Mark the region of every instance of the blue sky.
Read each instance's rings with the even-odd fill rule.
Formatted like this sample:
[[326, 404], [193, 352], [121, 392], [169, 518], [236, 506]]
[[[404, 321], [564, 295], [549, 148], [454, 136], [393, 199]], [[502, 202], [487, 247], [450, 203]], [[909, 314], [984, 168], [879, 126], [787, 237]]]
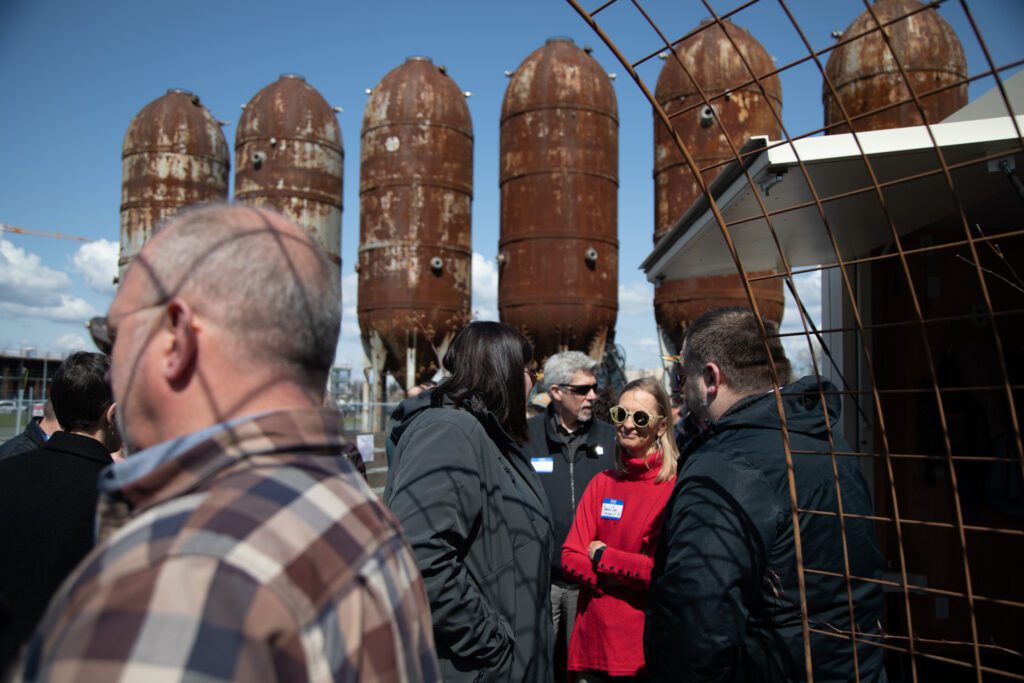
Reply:
[[[85, 242], [0, 233], [0, 348], [89, 349], [84, 320], [105, 310], [114, 292], [109, 279], [116, 269], [123, 135], [134, 113], [173, 86], [198, 94], [216, 118], [231, 122], [224, 130], [232, 150], [241, 105], [283, 73], [301, 73], [331, 104], [340, 106], [345, 154], [342, 244], [344, 294], [343, 333], [337, 360], [361, 365], [353, 268], [358, 247], [359, 134], [366, 91], [409, 55], [425, 55], [444, 66], [469, 97], [475, 137], [473, 226], [474, 310], [480, 318], [497, 318], [495, 257], [499, 233], [498, 142], [500, 106], [508, 80], [504, 75], [551, 36], [567, 36], [594, 49], [594, 56], [608, 72], [620, 74], [615, 83], [620, 112], [620, 310], [616, 334], [631, 367], [659, 366], [651, 289], [637, 267], [650, 250], [653, 221], [652, 122], [649, 104], [604, 45], [568, 4], [559, 0], [486, 1], [250, 2], [180, 0], [171, 4], [140, 1], [0, 0], [0, 85], [5, 96], [0, 111], [0, 223], [88, 238]], [[972, 0], [969, 5], [997, 65], [1024, 58], [1019, 32], [1024, 25], [1024, 0]], [[791, 136], [822, 126], [821, 79], [809, 63], [783, 74], [783, 117]], [[733, 20], [753, 32], [781, 66], [807, 53], [775, 0], [769, 0], [738, 14]], [[786, 3], [817, 50], [832, 43], [832, 30], [843, 30], [865, 8], [860, 0], [790, 0]], [[599, 16], [602, 24], [630, 60], [658, 49], [658, 39], [628, 2], [622, 1]], [[708, 14], [697, 0], [647, 0], [642, 3], [672, 39], [682, 36]], [[947, 2], [940, 11], [962, 39], [972, 75], [988, 68], [959, 3]], [[801, 287], [812, 311], [820, 304], [813, 275]], [[640, 69], [652, 91], [662, 61], [653, 59]], [[988, 78], [971, 86], [972, 99], [994, 85]], [[740, 2], [712, 2], [715, 11], [724, 12]], [[791, 308], [786, 323], [799, 325]]]

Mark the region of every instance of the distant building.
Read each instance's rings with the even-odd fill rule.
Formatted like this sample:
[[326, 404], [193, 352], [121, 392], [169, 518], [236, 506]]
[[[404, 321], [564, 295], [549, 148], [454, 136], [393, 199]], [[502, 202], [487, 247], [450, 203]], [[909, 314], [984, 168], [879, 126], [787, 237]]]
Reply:
[[0, 399], [17, 399], [19, 389], [24, 389], [24, 397], [28, 398], [31, 390], [31, 397], [42, 399], [46, 396], [49, 380], [60, 366], [67, 354], [41, 351], [30, 348], [24, 349], [0, 349]]

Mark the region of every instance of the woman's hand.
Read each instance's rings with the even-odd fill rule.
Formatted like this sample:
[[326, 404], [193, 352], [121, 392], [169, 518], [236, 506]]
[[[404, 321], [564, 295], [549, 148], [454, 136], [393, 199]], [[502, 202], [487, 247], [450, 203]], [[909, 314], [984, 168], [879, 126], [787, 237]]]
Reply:
[[604, 542], [598, 540], [594, 540], [589, 544], [588, 551], [589, 559], [593, 560], [595, 552], [600, 548], [607, 546]]

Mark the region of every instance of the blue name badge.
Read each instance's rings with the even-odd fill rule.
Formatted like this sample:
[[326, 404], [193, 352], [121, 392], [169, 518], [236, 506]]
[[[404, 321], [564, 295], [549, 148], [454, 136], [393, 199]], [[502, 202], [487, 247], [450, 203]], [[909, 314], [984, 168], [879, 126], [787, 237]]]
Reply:
[[537, 473], [553, 473], [553, 463], [554, 461], [553, 457], [536, 457], [531, 459], [531, 464]]
[[603, 519], [609, 519], [616, 520], [621, 519], [624, 505], [623, 500], [619, 500], [608, 498], [603, 498], [601, 513], [600, 517]]

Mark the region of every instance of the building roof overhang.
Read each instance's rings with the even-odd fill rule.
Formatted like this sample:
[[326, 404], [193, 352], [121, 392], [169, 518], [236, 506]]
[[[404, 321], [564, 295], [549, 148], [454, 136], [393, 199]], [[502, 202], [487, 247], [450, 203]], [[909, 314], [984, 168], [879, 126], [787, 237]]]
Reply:
[[[782, 270], [781, 249], [792, 268], [837, 262], [836, 247], [843, 261], [861, 257], [893, 241], [893, 232], [902, 235], [958, 210], [936, 148], [940, 149], [952, 180], [956, 198], [964, 208], [1007, 189], [1006, 169], [1024, 165], [1024, 116], [992, 118], [877, 131], [806, 138], [787, 143], [754, 138], [743, 147], [740, 159], [727, 166], [709, 186], [744, 271]], [[738, 272], [736, 265], [707, 197], [702, 195], [656, 246], [640, 267], [651, 282]]]

